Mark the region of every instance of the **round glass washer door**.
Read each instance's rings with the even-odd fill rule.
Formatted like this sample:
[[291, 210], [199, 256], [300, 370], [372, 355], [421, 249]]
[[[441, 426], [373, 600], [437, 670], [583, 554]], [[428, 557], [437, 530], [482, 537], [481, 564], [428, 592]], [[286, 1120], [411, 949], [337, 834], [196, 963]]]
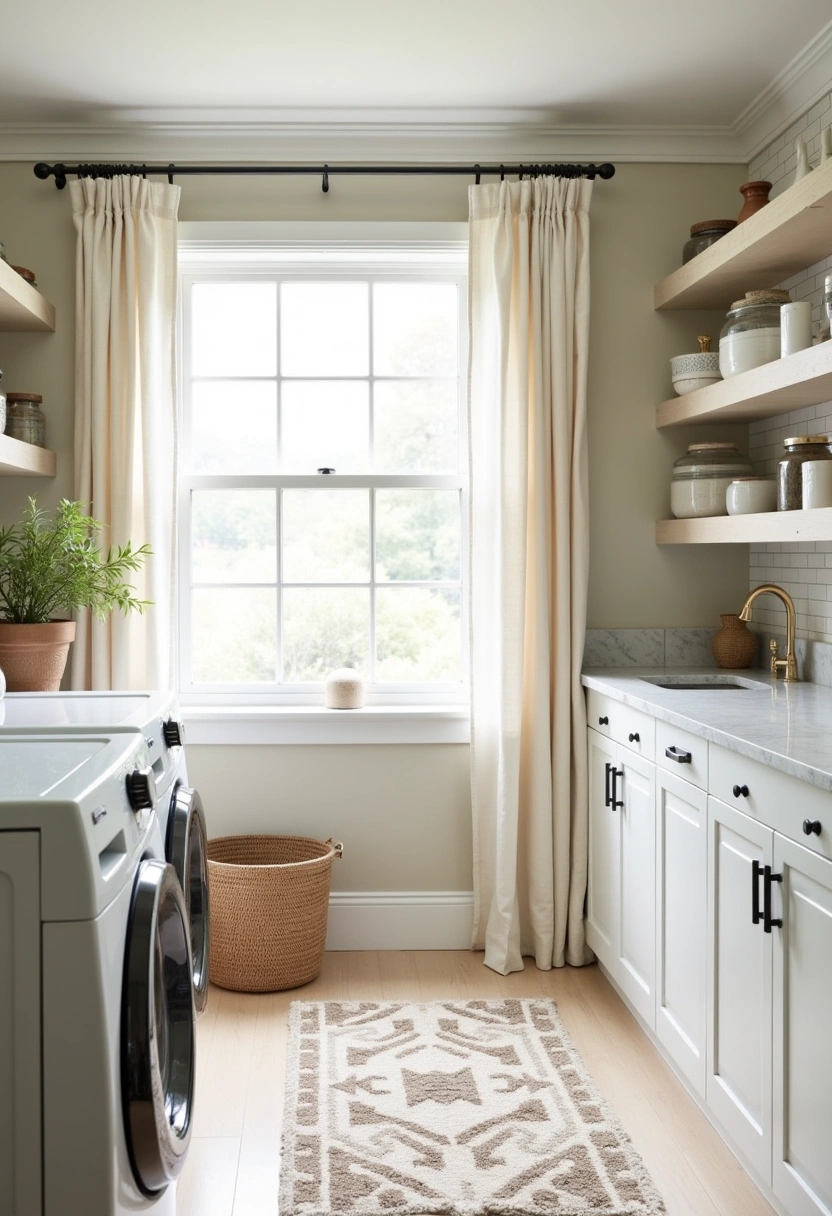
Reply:
[[209, 883], [207, 857], [207, 831], [202, 802], [198, 791], [179, 781], [172, 792], [165, 847], [166, 858], [175, 870], [183, 892], [189, 920], [193, 973], [194, 1000], [197, 1013], [201, 1013], [207, 1003], [209, 971]]
[[189, 926], [183, 895], [173, 866], [152, 858], [140, 864], [134, 886], [127, 935], [122, 1000], [121, 1035], [121, 1072], [123, 1116], [127, 1149], [135, 1180], [143, 1195], [155, 1196], [179, 1175], [184, 1164], [190, 1140], [192, 1124], [195, 1069], [195, 1020]]

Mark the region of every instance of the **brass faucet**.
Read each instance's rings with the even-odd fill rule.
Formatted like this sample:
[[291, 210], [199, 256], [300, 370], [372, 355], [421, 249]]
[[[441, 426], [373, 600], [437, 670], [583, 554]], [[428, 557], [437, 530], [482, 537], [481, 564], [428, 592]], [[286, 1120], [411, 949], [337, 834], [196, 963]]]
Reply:
[[747, 622], [752, 619], [752, 606], [757, 597], [766, 593], [774, 594], [781, 599], [785, 607], [787, 620], [786, 658], [778, 658], [777, 640], [771, 639], [770, 643], [771, 657], [770, 662], [771, 672], [776, 678], [781, 670], [785, 670], [785, 682], [799, 682], [795, 652], [795, 609], [793, 600], [785, 590], [774, 584], [763, 584], [752, 590], [746, 598], [739, 615], [741, 620]]

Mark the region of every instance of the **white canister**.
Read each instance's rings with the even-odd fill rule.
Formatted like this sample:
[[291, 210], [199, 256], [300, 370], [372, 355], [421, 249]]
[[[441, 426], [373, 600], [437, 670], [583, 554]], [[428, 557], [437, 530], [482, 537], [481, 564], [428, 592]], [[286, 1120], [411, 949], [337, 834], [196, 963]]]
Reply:
[[327, 676], [325, 684], [326, 692], [326, 704], [328, 708], [337, 709], [354, 709], [364, 707], [364, 680], [360, 673], [354, 669], [346, 667], [334, 671]]
[[780, 326], [757, 329], [734, 333], [720, 339], [719, 353], [720, 371], [725, 379], [775, 360], [780, 357], [781, 337]]
[[832, 507], [832, 461], [807, 461], [802, 464], [801, 470], [802, 478], [802, 505], [804, 509], [827, 507]]
[[812, 305], [808, 300], [781, 305], [781, 358], [803, 350], [812, 346]]
[[775, 512], [777, 504], [777, 484], [775, 478], [749, 477], [733, 480], [729, 485], [726, 492], [726, 507], [729, 515], [768, 512]]

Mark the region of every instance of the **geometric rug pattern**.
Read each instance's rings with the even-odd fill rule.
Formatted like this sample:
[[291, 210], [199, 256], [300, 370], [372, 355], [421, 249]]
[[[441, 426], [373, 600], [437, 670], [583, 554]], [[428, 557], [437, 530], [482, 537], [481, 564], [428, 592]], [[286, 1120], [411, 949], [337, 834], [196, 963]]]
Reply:
[[430, 1002], [293, 1002], [291, 1006], [279, 1206], [281, 1216], [533, 1216], [653, 1216], [666, 1210], [638, 1154], [599, 1092], [566, 1033], [552, 1001], [537, 998]]

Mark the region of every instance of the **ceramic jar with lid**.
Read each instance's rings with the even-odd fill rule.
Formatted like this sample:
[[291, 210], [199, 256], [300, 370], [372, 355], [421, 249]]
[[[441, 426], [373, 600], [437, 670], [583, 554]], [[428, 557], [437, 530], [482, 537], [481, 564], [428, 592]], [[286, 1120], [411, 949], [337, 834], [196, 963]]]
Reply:
[[45, 416], [40, 407], [42, 403], [42, 396], [30, 393], [7, 393], [7, 404], [5, 433], [11, 437], [41, 447], [46, 447], [46, 427]]
[[780, 461], [778, 467], [778, 492], [777, 507], [778, 511], [799, 510], [803, 508], [803, 490], [802, 465], [808, 461], [832, 461], [832, 453], [829, 446], [832, 440], [829, 435], [793, 436], [784, 440], [785, 455]]
[[720, 239], [728, 232], [737, 226], [737, 220], [708, 220], [693, 224], [690, 228], [690, 239], [683, 245], [682, 264], [686, 263], [698, 254]]
[[733, 480], [753, 474], [752, 462], [739, 451], [734, 443], [701, 443], [689, 445], [686, 455], [674, 462], [671, 486], [671, 512], [675, 518], [697, 518], [727, 514], [726, 491]]
[[735, 301], [731, 307], [720, 335], [719, 352], [720, 371], [724, 379], [780, 358], [781, 324], [780, 309], [782, 304], [791, 302], [787, 291], [773, 290], [768, 292], [749, 292], [744, 299]]

